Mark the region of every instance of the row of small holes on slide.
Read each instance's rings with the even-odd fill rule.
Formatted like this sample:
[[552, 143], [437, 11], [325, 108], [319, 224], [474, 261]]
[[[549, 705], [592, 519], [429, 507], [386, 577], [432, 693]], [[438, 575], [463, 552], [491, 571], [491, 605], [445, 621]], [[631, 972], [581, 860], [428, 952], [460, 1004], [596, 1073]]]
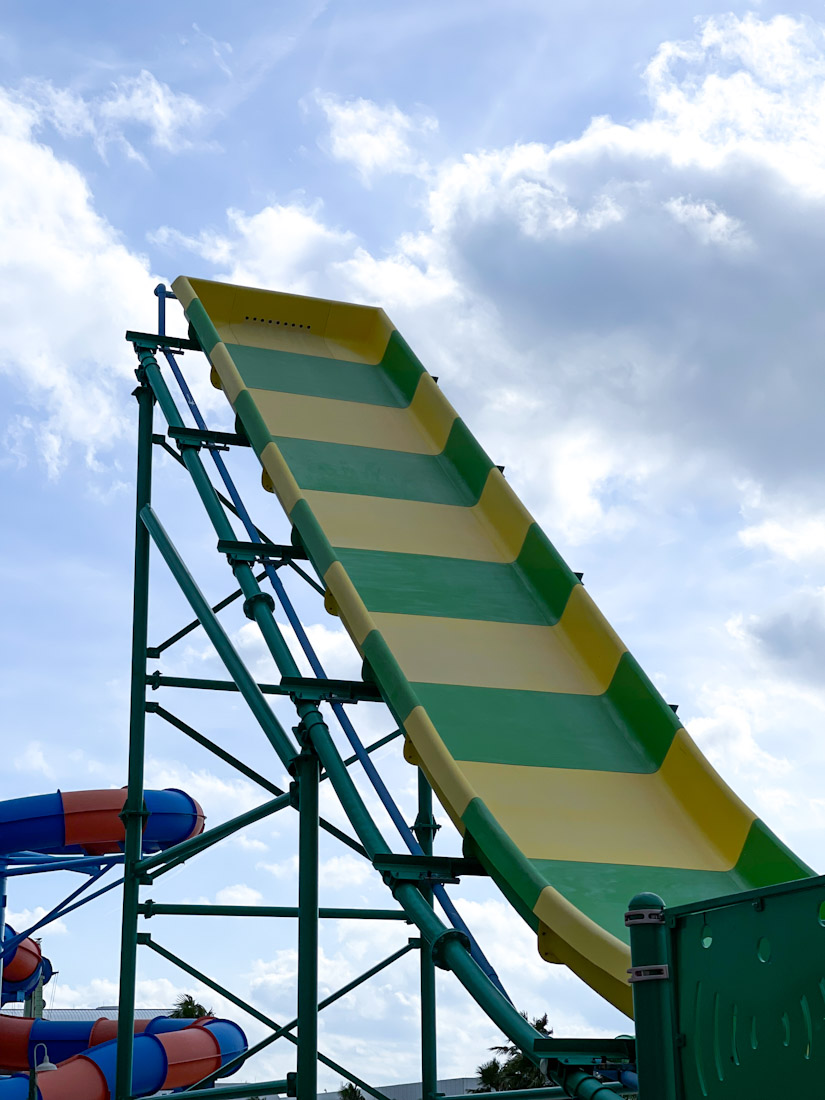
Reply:
[[246, 321], [251, 321], [255, 322], [282, 325], [285, 327], [297, 327], [300, 329], [305, 329], [310, 330], [311, 327], [308, 323], [307, 325], [292, 323], [284, 321], [268, 319], [247, 316], [245, 318]]
[[[757, 948], [757, 955], [760, 961], [767, 963], [770, 959], [771, 953], [771, 947], [770, 942], [767, 938], [763, 937], [758, 941]], [[713, 937], [711, 929], [708, 925], [704, 925], [701, 931], [700, 939], [702, 947], [706, 949], [710, 948], [713, 942]], [[818, 905], [818, 920], [821, 926], [825, 927], [825, 900]]]

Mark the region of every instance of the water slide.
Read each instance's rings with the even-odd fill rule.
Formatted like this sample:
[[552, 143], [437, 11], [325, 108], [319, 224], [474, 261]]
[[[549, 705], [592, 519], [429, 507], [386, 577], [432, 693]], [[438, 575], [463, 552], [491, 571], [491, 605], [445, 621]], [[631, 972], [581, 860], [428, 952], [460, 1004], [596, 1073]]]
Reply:
[[[58, 1022], [0, 1015], [0, 1072], [11, 1073], [27, 1070], [32, 1064], [36, 1046], [44, 1046], [58, 1070], [38, 1077], [38, 1097], [44, 1100], [110, 1100], [114, 1090], [117, 1022], [108, 1020]], [[53, 856], [102, 855], [121, 851], [125, 830], [119, 817], [127, 792], [120, 790], [61, 792], [0, 802], [0, 857], [22, 852]], [[136, 1096], [189, 1085], [220, 1068], [247, 1048], [243, 1031], [231, 1021], [210, 1018], [192, 1021], [158, 1017], [152, 1020], [136, 1022], [134, 1091]], [[197, 802], [181, 790], [145, 791], [146, 818], [143, 837], [145, 854], [160, 851], [203, 831], [204, 814]], [[3, 1000], [36, 981], [44, 964], [38, 944], [27, 938], [4, 963]], [[28, 1094], [28, 1073], [0, 1080], [0, 1100], [25, 1100]]]
[[674, 905], [809, 876], [813, 873], [747, 807], [714, 771], [605, 618], [382, 310], [181, 277], [172, 286], [209, 361], [213, 384], [223, 389], [263, 467], [263, 487], [276, 494], [327, 590], [325, 604], [340, 617], [405, 736], [404, 757], [422, 768], [461, 835], [467, 853], [479, 858], [510, 902], [537, 933], [539, 953], [549, 962], [566, 964], [606, 999], [630, 1015], [629, 952], [623, 918], [629, 899], [641, 890], [654, 891]]

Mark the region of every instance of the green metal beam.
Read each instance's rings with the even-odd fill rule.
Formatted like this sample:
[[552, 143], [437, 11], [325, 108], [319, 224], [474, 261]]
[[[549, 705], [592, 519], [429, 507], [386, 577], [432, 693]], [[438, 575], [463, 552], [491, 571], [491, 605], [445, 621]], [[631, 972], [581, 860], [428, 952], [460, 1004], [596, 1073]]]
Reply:
[[197, 853], [202, 851], [247, 825], [262, 819], [291, 804], [289, 794], [283, 794], [194, 837], [179, 843], [165, 850], [144, 858], [136, 866], [135, 871], [141, 875], [158, 868], [154, 877], [166, 872]]
[[132, 343], [138, 349], [151, 351], [161, 347], [172, 349], [181, 354], [186, 350], [199, 351], [203, 350], [197, 342], [189, 339], [172, 337], [166, 335], [145, 333], [136, 331], [127, 331], [126, 340]]
[[[146, 706], [147, 713], [156, 714], [240, 772], [276, 796], [280, 796], [286, 794], [282, 789], [239, 760], [157, 703], [149, 702]], [[366, 857], [366, 851], [358, 842], [350, 837], [340, 829], [322, 817], [319, 826], [335, 838], [363, 857]], [[284, 802], [281, 809], [292, 803]]]
[[297, 1006], [298, 1012], [297, 1093], [298, 1097], [315, 1097], [317, 1093], [318, 1000], [319, 864], [319, 761], [307, 738], [302, 751], [293, 763], [293, 772], [297, 781], [299, 822], [298, 941], [298, 985]]
[[[506, 1091], [506, 1100], [562, 1100], [562, 1098], [569, 1098], [570, 1094], [563, 1088], [556, 1085], [544, 1088], [525, 1089]], [[600, 1089], [605, 1099], [636, 1095], [636, 1090], [624, 1088], [619, 1083], [600, 1083]], [[466, 1094], [452, 1096], [440, 1094], [439, 1100], [466, 1100]], [[590, 1095], [602, 1100], [597, 1092]]]
[[[372, 743], [365, 748], [365, 753], [370, 754], [380, 748], [396, 739], [403, 734], [403, 730], [399, 728]], [[352, 754], [344, 760], [344, 765], [348, 767], [358, 761], [358, 754]], [[320, 777], [322, 781], [328, 778], [325, 770]]]
[[176, 440], [180, 444], [214, 446], [218, 449], [228, 450], [230, 446], [238, 446], [249, 447], [250, 443], [246, 437], [235, 433], [229, 433], [189, 427], [169, 428], [168, 433], [169, 437]]
[[[199, 619], [195, 619], [166, 639], [158, 646], [148, 647], [146, 653], [148, 659], [158, 659], [164, 651], [196, 629], [200, 624]], [[236, 589], [233, 593], [212, 607], [212, 611], [217, 614], [235, 601], [243, 594], [240, 589]], [[266, 574], [264, 570], [256, 577], [259, 581], [265, 578]]]
[[[406, 945], [343, 986], [323, 1000], [318, 1005], [318, 1013], [350, 992], [414, 949], [420, 947], [420, 939], [410, 939]], [[227, 1073], [270, 1045], [287, 1032], [294, 1030], [299, 1025], [297, 1017], [244, 1052], [222, 1067], [220, 1072]], [[198, 1082], [198, 1086], [209, 1084], [217, 1079], [217, 1073], [212, 1073]]]
[[[276, 1080], [207, 1088], [203, 1089], [187, 1089], [181, 1094], [192, 1100], [232, 1100], [275, 1093], [284, 1095], [287, 1091], [287, 1080]], [[164, 1097], [168, 1100], [169, 1093], [157, 1093], [145, 1100], [159, 1100]]]
[[[233, 680], [219, 680], [207, 678], [198, 678], [171, 676], [163, 674], [160, 670], [156, 670], [146, 676], [146, 685], [155, 690], [164, 687], [169, 687], [200, 690], [208, 690], [236, 692], [241, 690]], [[257, 687], [260, 692], [265, 695], [289, 696], [289, 690], [279, 684], [258, 683]]]
[[148, 626], [148, 601], [150, 546], [148, 534], [140, 518], [141, 511], [150, 505], [152, 478], [152, 439], [154, 398], [140, 369], [138, 373], [139, 385], [134, 394], [138, 402], [138, 426], [133, 608], [128, 766], [128, 787], [122, 815], [125, 827], [124, 887], [122, 905], [120, 973], [119, 979], [118, 1034], [115, 1093], [117, 1100], [129, 1100], [132, 1090], [134, 1012], [136, 969], [137, 906], [139, 899], [139, 881], [135, 870], [142, 856], [142, 835], [145, 813], [143, 794], [145, 733], [145, 687], [144, 683]]
[[[276, 1038], [283, 1036], [295, 1046], [299, 1040], [283, 1027], [211, 978], [167, 949], [158, 944], [147, 934], [139, 934], [137, 938], [139, 944], [147, 946], [160, 955], [240, 1008], [277, 1032]], [[378, 1100], [390, 1100], [386, 1095], [366, 1083], [329, 1057], [317, 1050], [317, 1058], [329, 1068], [351, 1081], [364, 1091], [368, 1092]], [[223, 1066], [224, 1073], [229, 1067]], [[293, 1026], [298, 1026], [296, 1020]]]
[[[436, 1016], [436, 986], [435, 967], [431, 952], [422, 951], [420, 957], [420, 1035], [422, 1082], [422, 1100], [434, 1100], [437, 1092], [437, 1039]], [[418, 773], [418, 812], [414, 827], [415, 834], [426, 856], [432, 857], [435, 831], [438, 827], [433, 816], [432, 790], [420, 767]], [[422, 896], [428, 905], [433, 905], [433, 891], [430, 885], [422, 887]]]
[[[178, 585], [198, 618], [230, 675], [238, 686], [255, 718], [283, 763], [288, 765], [296, 750], [279, 721], [266, 702], [256, 683], [193, 578], [151, 506], [147, 504], [140, 510], [140, 516]], [[247, 570], [254, 585], [258, 587], [251, 570]]]
[[[678, 1062], [675, 1040], [678, 1029], [674, 1017], [674, 993], [672, 980], [644, 980], [645, 973], [667, 975], [669, 959], [668, 929], [665, 923], [664, 902], [657, 894], [643, 893], [634, 897], [629, 903], [626, 921], [630, 933], [632, 990], [637, 1039], [637, 1063], [642, 1096], [651, 1100], [673, 1100], [681, 1094], [677, 1068]], [[735, 1085], [732, 1092], [740, 1091]], [[702, 1026], [697, 1020], [697, 1030]]]
[[155, 714], [238, 771], [275, 796], [279, 796], [285, 793], [282, 789], [227, 751], [164, 708], [159, 704], [149, 701], [146, 705], [147, 713]]
[[[152, 441], [159, 446], [178, 464], [186, 469], [186, 464], [180, 454], [169, 445], [164, 436], [155, 434]], [[239, 514], [237, 509], [232, 501], [219, 491], [215, 489], [216, 496], [222, 505], [235, 516], [239, 518]], [[255, 530], [264, 543], [272, 544], [272, 540], [259, 528], [255, 525]], [[323, 588], [320, 593], [323, 594]]]
[[[296, 906], [259, 906], [200, 904], [156, 903], [149, 898], [138, 906], [140, 914], [148, 919], [155, 916], [182, 915], [189, 916], [218, 916], [284, 918], [298, 918], [300, 909]], [[318, 914], [321, 919], [356, 920], [386, 920], [410, 923], [408, 916], [402, 910], [325, 907], [319, 907]]]

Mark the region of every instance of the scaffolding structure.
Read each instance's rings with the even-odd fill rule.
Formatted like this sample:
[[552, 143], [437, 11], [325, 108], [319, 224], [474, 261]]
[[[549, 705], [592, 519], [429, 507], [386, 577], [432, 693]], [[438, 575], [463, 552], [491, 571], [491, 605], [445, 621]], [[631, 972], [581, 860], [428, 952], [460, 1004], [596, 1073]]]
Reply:
[[[627, 1067], [636, 1061], [633, 1039], [557, 1039], [540, 1034], [517, 1011], [445, 891], [463, 875], [486, 874], [475, 859], [433, 855], [435, 825], [431, 787], [419, 768], [417, 817], [408, 826], [373, 764], [371, 753], [402, 733], [399, 729], [366, 747], [361, 744], [344, 708], [347, 703], [381, 700], [373, 682], [330, 679], [325, 675], [276, 570], [289, 567], [322, 595], [324, 590], [305, 568], [307, 556], [299, 543], [275, 544], [253, 523], [221, 455], [230, 448], [249, 446], [243, 434], [209, 431], [184, 378], [175, 355], [202, 350], [195, 339], [179, 339], [166, 335], [166, 301], [175, 296], [162, 285], [158, 286], [158, 333], [126, 333], [138, 357], [136, 398], [138, 414], [134, 587], [127, 798], [122, 815], [125, 831], [116, 1100], [132, 1099], [134, 1005], [138, 947], [146, 947], [271, 1029], [268, 1035], [235, 1060], [238, 1065], [282, 1037], [296, 1047], [296, 1071], [283, 1080], [214, 1087], [214, 1072], [185, 1091], [192, 1098], [240, 1097], [273, 1091], [315, 1100], [319, 1061], [377, 1100], [384, 1094], [318, 1049], [318, 1013], [414, 949], [420, 961], [420, 1044], [423, 1099], [435, 1100], [437, 1073], [436, 967], [451, 971], [496, 1026], [545, 1072], [547, 1087], [510, 1094], [535, 1098], [566, 1096], [602, 1100], [635, 1092]], [[157, 915], [203, 915], [296, 920], [298, 931], [297, 1016], [281, 1024], [139, 929], [141, 920]], [[269, 801], [152, 856], [143, 856], [145, 724], [151, 712], [268, 792]], [[289, 807], [298, 812], [298, 906], [158, 904], [141, 898], [141, 888], [241, 829]], [[206, 599], [152, 507], [153, 449], [159, 446], [188, 472], [238, 588], [214, 607]], [[160, 686], [239, 693], [292, 782], [286, 791], [146, 695]], [[402, 921], [415, 925], [418, 934], [397, 951], [318, 1002], [319, 921], [327, 918]], [[325, 831], [369, 861], [390, 891], [396, 907], [381, 909], [319, 907], [319, 829]], [[195, 619], [156, 647], [148, 647], [150, 546], [154, 545], [192, 610]], [[168, 676], [148, 665], [200, 624], [229, 674], [227, 681]], [[282, 678], [276, 685], [256, 682], [218, 618], [222, 609], [242, 597], [245, 616], [256, 624]], [[348, 769], [357, 760], [364, 768], [409, 850], [403, 854], [393, 852], [367, 809]], [[328, 779], [358, 839], [319, 816], [319, 786]], [[275, 617], [276, 600], [293, 628], [315, 674], [303, 678]], [[354, 749], [346, 760], [339, 752], [319, 705], [328, 702]], [[267, 702], [267, 696], [283, 696], [292, 700], [298, 720], [291, 736]], [[165, 360], [197, 425], [187, 428], [157, 359]], [[208, 451], [226, 490], [217, 491], [203, 461]], [[238, 541], [229, 512], [243, 523], [248, 541]], [[156, 405], [166, 423], [165, 432], [156, 431]], [[260, 587], [268, 579], [273, 595]]]

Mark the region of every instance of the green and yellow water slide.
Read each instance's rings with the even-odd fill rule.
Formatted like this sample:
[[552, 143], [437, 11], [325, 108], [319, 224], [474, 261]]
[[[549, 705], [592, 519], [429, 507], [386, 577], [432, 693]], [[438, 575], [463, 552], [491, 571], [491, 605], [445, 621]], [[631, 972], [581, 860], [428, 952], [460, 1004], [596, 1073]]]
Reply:
[[405, 757], [424, 771], [471, 854], [480, 860], [513, 906], [537, 932], [539, 951], [549, 962], [565, 964], [614, 1005], [631, 1015], [630, 960], [623, 917], [630, 897], [641, 890], [658, 892], [673, 906], [812, 875], [715, 773], [588, 594], [381, 309], [179, 277], [173, 288], [211, 364], [213, 383], [223, 389], [263, 467], [263, 485], [276, 494], [325, 586], [327, 610], [339, 615], [405, 736]]

